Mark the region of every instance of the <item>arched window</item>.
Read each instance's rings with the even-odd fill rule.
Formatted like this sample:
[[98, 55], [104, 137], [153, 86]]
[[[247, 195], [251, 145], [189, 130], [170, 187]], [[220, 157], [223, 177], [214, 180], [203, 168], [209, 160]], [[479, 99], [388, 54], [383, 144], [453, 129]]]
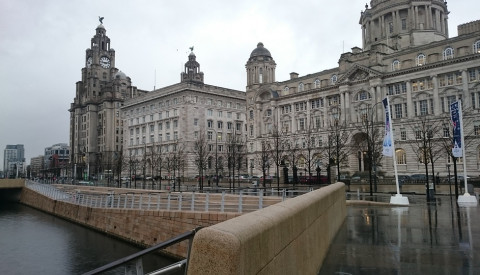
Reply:
[[316, 88], [320, 88], [320, 83], [321, 83], [319, 79], [316, 79], [314, 83], [314, 87]]
[[418, 66], [422, 66], [426, 64], [426, 56], [423, 54], [419, 54], [416, 59], [416, 65]]
[[303, 83], [299, 83], [298, 87], [298, 91], [300, 92], [304, 91], [304, 84]]
[[337, 75], [333, 75], [331, 78], [331, 84], [333, 85], [337, 82], [338, 78]]
[[284, 89], [285, 92], [288, 92], [289, 91], [289, 87], [287, 86], [285, 86]]
[[473, 52], [474, 54], [479, 53], [480, 53], [480, 40], [476, 41], [473, 45]]
[[397, 164], [407, 164], [406, 153], [404, 149], [403, 149], [400, 148], [395, 150], [396, 156]]
[[443, 58], [444, 60], [453, 59], [454, 57], [454, 52], [453, 48], [449, 47], [445, 49], [443, 53]]
[[392, 63], [392, 71], [396, 71], [400, 69], [400, 61], [398, 60], [394, 60]]
[[356, 99], [357, 101], [361, 101], [366, 100], [371, 98], [370, 94], [366, 91], [359, 91], [361, 92], [357, 93], [357, 97]]

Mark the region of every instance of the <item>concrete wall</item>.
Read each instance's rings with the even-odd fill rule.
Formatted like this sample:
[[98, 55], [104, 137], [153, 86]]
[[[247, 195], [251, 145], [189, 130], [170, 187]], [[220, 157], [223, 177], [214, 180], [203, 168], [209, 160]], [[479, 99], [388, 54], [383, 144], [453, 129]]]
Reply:
[[[200, 226], [209, 226], [241, 215], [237, 213], [201, 212], [179, 211], [137, 210], [132, 210], [108, 208], [109, 209], [87, 207], [51, 199], [33, 191], [27, 188], [23, 188], [21, 196], [21, 202], [30, 206], [91, 228], [143, 246], [150, 246], [168, 240], [175, 236]], [[169, 248], [166, 252], [173, 256], [182, 257], [186, 257], [187, 252], [188, 242], [183, 242]]]
[[346, 216], [345, 188], [343, 183], [337, 183], [251, 213], [246, 214], [200, 230], [194, 238], [189, 265], [188, 274], [287, 274], [317, 274], [333, 239]]

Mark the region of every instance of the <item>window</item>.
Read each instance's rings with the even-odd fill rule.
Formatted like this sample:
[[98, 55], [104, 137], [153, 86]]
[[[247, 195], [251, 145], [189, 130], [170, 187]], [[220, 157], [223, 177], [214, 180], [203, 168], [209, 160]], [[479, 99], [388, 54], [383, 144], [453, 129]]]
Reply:
[[[316, 88], [320, 88], [320, 85], [321, 83], [319, 79], [316, 79], [314, 82], [314, 87]], [[480, 41], [479, 42], [480, 44]]]
[[399, 149], [401, 148], [395, 150], [396, 157], [397, 163], [398, 164], [407, 164], [406, 157], [406, 153], [404, 149]]
[[158, 123], [158, 129], [159, 131], [163, 129], [163, 124], [162, 123]]
[[254, 134], [254, 129], [253, 125], [250, 125], [250, 136], [253, 136]]
[[209, 140], [213, 140], [213, 132], [212, 131], [208, 131], [207, 134], [207, 139]]
[[392, 64], [392, 71], [396, 71], [400, 69], [400, 61], [398, 60], [394, 60]]
[[454, 57], [454, 52], [453, 48], [449, 47], [445, 49], [443, 53], [443, 58], [444, 60], [453, 59]]
[[222, 129], [223, 127], [223, 122], [222, 121], [218, 121], [217, 123], [217, 127], [218, 129]]
[[480, 40], [476, 41], [473, 45], [473, 53], [475, 54], [480, 53]]
[[227, 118], [232, 118], [232, 112], [227, 112]]
[[178, 127], [178, 120], [174, 120], [173, 123], [173, 127], [174, 129]]
[[254, 112], [255, 111], [251, 110], [250, 109], [249, 114], [250, 119], [254, 119]]
[[194, 118], [194, 126], [198, 126], [198, 118]]
[[272, 115], [272, 110], [271, 109], [267, 109], [266, 112], [266, 116], [269, 117]]
[[231, 130], [233, 126], [232, 122], [227, 122], [227, 129], [230, 130]]
[[402, 118], [403, 117], [402, 114], [403, 114], [402, 111], [403, 104], [394, 104], [395, 116], [398, 120], [398, 118]]
[[426, 56], [423, 54], [419, 54], [416, 59], [416, 65], [418, 66], [422, 66], [426, 64]]
[[368, 92], [364, 91], [360, 91], [357, 95], [357, 101], [361, 101], [365, 100], [370, 99], [370, 94]]
[[150, 133], [154, 132], [154, 125], [152, 125], [154, 124], [150, 125]]
[[207, 111], [207, 115], [209, 116], [213, 116], [213, 110], [212, 109], [208, 109]]
[[170, 133], [167, 133], [166, 136], [166, 141], [170, 141]]
[[323, 98], [318, 98], [320, 99], [315, 99], [311, 101], [311, 109], [316, 109], [322, 107], [323, 107]]
[[159, 134], [158, 137], [158, 141], [161, 142], [162, 140], [162, 134]]
[[402, 30], [406, 30], [407, 28], [407, 20], [406, 18], [402, 18], [401, 21], [401, 26]]
[[213, 128], [213, 121], [212, 120], [208, 120], [207, 123], [207, 128]]
[[178, 132], [174, 132], [174, 140], [178, 140]]
[[420, 140], [421, 140], [423, 135], [422, 136], [422, 131], [420, 130], [416, 130], [415, 133], [415, 139]]
[[207, 105], [212, 105], [212, 100], [211, 99], [207, 99]]
[[449, 127], [443, 127], [443, 137], [445, 138], [449, 138], [450, 136], [450, 131]]
[[223, 116], [223, 112], [222, 111], [218, 111], [218, 117], [222, 117]]
[[333, 85], [337, 82], [338, 78], [337, 75], [333, 75], [331, 78], [331, 84]]
[[166, 118], [169, 118], [170, 116], [170, 112], [168, 111], [166, 111]]
[[469, 78], [469, 82], [473, 82], [477, 80], [477, 69], [475, 68], [471, 69], [469, 69], [468, 72]]
[[165, 123], [166, 129], [170, 129], [170, 122], [167, 122]]
[[298, 121], [298, 128], [300, 131], [305, 130], [305, 118], [299, 118]]
[[298, 87], [298, 91], [300, 92], [304, 91], [304, 84], [303, 83], [299, 83]]
[[480, 121], [475, 121], [474, 124], [474, 135], [476, 136], [480, 136]]
[[426, 100], [420, 100], [419, 103], [420, 112], [420, 116], [424, 116], [428, 114], [428, 101]]
[[289, 87], [287, 86], [285, 86], [283, 90], [285, 91], [283, 92], [288, 92], [289, 91]]
[[407, 140], [407, 133], [405, 129], [403, 128], [401, 128], [400, 131], [400, 139], [403, 141]]
[[388, 23], [389, 33], [393, 33], [394, 29], [394, 27], [393, 22], [390, 22]]

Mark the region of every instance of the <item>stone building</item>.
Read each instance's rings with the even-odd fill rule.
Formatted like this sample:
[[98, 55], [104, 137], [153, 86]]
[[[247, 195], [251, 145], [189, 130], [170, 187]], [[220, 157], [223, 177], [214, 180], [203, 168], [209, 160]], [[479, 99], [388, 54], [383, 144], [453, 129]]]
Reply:
[[86, 49], [85, 60], [85, 65], [82, 69], [82, 79], [76, 83], [76, 95], [70, 109], [70, 153], [71, 173], [74, 177], [87, 179], [93, 176], [104, 174], [122, 151], [122, 134], [123, 128], [120, 112], [121, 106], [126, 99], [134, 98], [147, 92], [138, 89], [132, 85], [132, 80], [115, 66], [115, 52], [104, 27], [101, 23], [96, 29], [96, 33], [91, 40], [90, 48]]
[[[122, 112], [124, 123], [124, 158], [130, 162], [130, 167], [124, 168], [124, 173], [140, 178], [147, 177], [170, 177], [176, 176], [193, 177], [199, 174], [195, 161], [194, 145], [201, 135], [205, 135], [208, 158], [207, 166], [204, 175], [216, 175], [218, 168], [218, 175], [228, 175], [225, 153], [228, 139], [234, 135], [244, 138], [245, 130], [245, 92], [230, 89], [206, 84], [193, 50], [189, 55], [179, 83], [152, 91], [140, 97], [126, 101], [122, 108]], [[177, 156], [182, 163], [180, 168], [177, 164], [172, 162]]]
[[18, 144], [16, 145], [6, 145], [4, 152], [4, 158], [3, 167], [4, 177], [9, 178], [25, 177], [25, 150], [23, 144]]
[[[249, 164], [254, 174], [262, 174], [262, 168], [256, 157], [262, 152], [262, 141], [272, 142], [272, 137], [277, 134], [294, 142], [285, 147], [284, 164], [291, 170], [294, 163], [298, 170], [306, 174], [315, 170], [318, 165], [323, 172], [329, 166], [340, 164], [342, 171], [350, 173], [368, 171], [373, 163], [378, 173], [393, 175], [393, 158], [383, 157], [379, 163], [370, 161], [369, 154], [376, 145], [371, 138], [376, 131], [383, 132], [385, 116], [381, 102], [385, 97], [389, 98], [392, 116], [398, 170], [400, 174], [425, 174], [424, 157], [429, 154], [424, 145], [418, 145], [422, 138], [422, 124], [428, 135], [428, 140], [439, 146], [450, 136], [449, 107], [452, 102], [462, 99], [465, 124], [467, 171], [478, 174], [480, 159], [480, 51], [480, 20], [458, 26], [458, 36], [449, 39], [447, 3], [443, 1], [375, 0], [361, 12], [360, 21], [362, 28], [363, 48], [356, 47], [339, 57], [338, 67], [302, 76], [292, 72], [288, 80], [276, 81], [274, 56], [260, 42], [252, 52], [246, 64], [247, 76], [247, 121]], [[338, 161], [327, 152], [331, 149], [333, 128], [342, 125], [348, 138], [344, 145], [349, 151], [346, 159]], [[446, 150], [435, 149], [435, 174], [445, 175], [452, 160]], [[292, 162], [290, 157], [295, 154], [298, 158]], [[285, 150], [294, 147], [295, 153]], [[458, 165], [459, 171], [463, 171], [463, 165]]]
[[30, 174], [31, 178], [39, 178], [43, 177], [44, 165], [44, 156], [42, 155], [40, 155], [36, 157], [32, 157], [30, 160]]

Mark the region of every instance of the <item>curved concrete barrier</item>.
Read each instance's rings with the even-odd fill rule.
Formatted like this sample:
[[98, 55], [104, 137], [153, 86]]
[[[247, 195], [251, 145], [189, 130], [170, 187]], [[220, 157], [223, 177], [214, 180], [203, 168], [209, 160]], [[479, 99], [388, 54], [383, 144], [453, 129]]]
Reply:
[[202, 229], [195, 235], [188, 265], [188, 274], [288, 274], [318, 274], [319, 270], [331, 243], [346, 216], [346, 210], [345, 187], [343, 183], [337, 183], [298, 197]]

